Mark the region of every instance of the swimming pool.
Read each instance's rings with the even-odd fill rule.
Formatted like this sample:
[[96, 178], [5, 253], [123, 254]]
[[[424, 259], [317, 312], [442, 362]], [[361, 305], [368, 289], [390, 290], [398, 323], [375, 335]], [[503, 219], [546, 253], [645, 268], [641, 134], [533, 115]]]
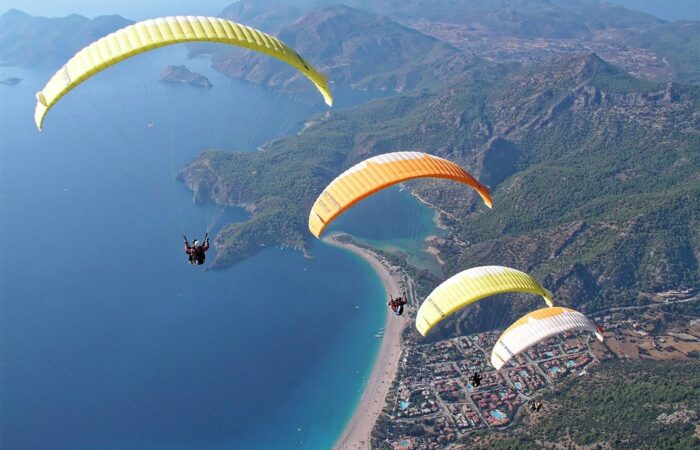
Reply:
[[490, 413], [492, 416], [493, 417], [500, 420], [504, 419], [508, 416], [506, 414], [498, 410], [492, 410]]

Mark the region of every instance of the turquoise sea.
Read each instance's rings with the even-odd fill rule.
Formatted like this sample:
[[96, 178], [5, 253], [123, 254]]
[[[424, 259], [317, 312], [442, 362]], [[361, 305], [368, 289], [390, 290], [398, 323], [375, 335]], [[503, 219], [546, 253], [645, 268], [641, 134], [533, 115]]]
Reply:
[[442, 236], [445, 232], [437, 226], [435, 213], [413, 197], [406, 186], [400, 185], [379, 192], [344, 214], [328, 227], [328, 232], [340, 231], [350, 234], [358, 241], [369, 246], [406, 259], [415, 268], [428, 270], [438, 276], [443, 275], [442, 268], [434, 255], [425, 251], [427, 246], [425, 240], [429, 235]]
[[[52, 72], [0, 67], [0, 78], [16, 76], [24, 80], [14, 87], [0, 85], [0, 238], [4, 240], [0, 272], [0, 441], [2, 450], [249, 449], [328, 448], [338, 438], [357, 403], [380, 343], [374, 336], [386, 320], [384, 292], [377, 275], [359, 257], [316, 241], [311, 247], [315, 260], [305, 260], [299, 252], [270, 248], [231, 268], [207, 271], [187, 265], [180, 234], [201, 238], [205, 228], [246, 218], [244, 211], [193, 203], [189, 192], [173, 177], [205, 147], [254, 149], [265, 142], [300, 129], [304, 117], [326, 110], [319, 95], [277, 94], [212, 73], [206, 59], [186, 60], [184, 49], [176, 47], [151, 52], [103, 72], [69, 95], [48, 116], [42, 134], [33, 125], [34, 96]], [[427, 235], [433, 214], [397, 189], [389, 193], [410, 211], [411, 220], [377, 221], [372, 199], [347, 217], [340, 228], [369, 239], [384, 240], [393, 235]], [[183, 63], [208, 76], [215, 85], [211, 90], [157, 82], [162, 66]], [[372, 94], [337, 93], [337, 108], [370, 99]]]

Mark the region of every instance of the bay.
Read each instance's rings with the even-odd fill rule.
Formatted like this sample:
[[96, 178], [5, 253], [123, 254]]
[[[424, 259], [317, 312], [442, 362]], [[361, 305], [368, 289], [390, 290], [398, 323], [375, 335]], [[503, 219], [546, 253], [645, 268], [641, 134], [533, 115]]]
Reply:
[[[193, 203], [189, 192], [173, 177], [204, 148], [237, 148], [251, 151], [268, 140], [298, 130], [304, 118], [325, 108], [317, 94], [278, 95], [252, 85], [228, 79], [208, 69], [207, 60], [186, 60], [183, 49], [175, 47], [136, 57], [98, 75], [67, 96], [49, 114], [41, 134], [33, 123], [34, 96], [51, 74], [4, 66], [0, 72], [24, 79], [14, 87], [0, 86], [0, 235], [6, 242], [0, 269], [0, 420], [2, 449], [144, 449], [327, 448], [336, 440], [354, 409], [378, 348], [377, 332], [385, 320], [384, 290], [375, 274], [358, 257], [316, 242], [312, 247], [313, 262], [290, 250], [268, 249], [231, 268], [207, 271], [187, 265], [180, 234], [201, 238], [205, 229], [247, 217], [245, 211]], [[215, 85], [211, 91], [156, 81], [164, 64], [184, 63], [208, 76]], [[362, 101], [361, 95], [340, 93], [338, 107]]]

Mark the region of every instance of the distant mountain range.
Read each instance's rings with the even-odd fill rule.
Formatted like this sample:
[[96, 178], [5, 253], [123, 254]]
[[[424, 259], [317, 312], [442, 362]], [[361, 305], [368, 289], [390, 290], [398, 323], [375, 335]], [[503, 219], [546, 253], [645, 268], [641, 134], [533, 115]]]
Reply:
[[88, 44], [118, 29], [127, 26], [133, 22], [117, 15], [102, 16], [91, 19], [76, 14], [61, 18], [53, 18], [35, 17], [13, 9], [0, 16], [0, 65], [56, 68], [61, 66], [75, 53]]
[[[451, 73], [464, 71], [468, 63], [474, 59], [449, 45], [384, 17], [345, 6], [335, 6], [315, 10], [292, 24], [281, 29], [278, 36], [328, 75], [330, 80], [337, 85], [349, 85], [358, 89], [390, 90], [405, 91], [421, 85], [434, 83], [434, 78], [447, 77]], [[284, 64], [259, 54], [239, 49], [218, 46], [213, 50], [212, 63], [214, 68], [230, 76], [258, 83], [290, 90], [309, 89], [308, 82], [299, 76], [298, 72]]]
[[620, 5], [630, 9], [640, 10], [654, 15], [664, 20], [671, 21], [682, 20], [686, 21], [689, 20], [700, 21], [700, 6], [696, 0], [610, 0], [611, 3]]
[[[315, 0], [288, 2], [277, 0], [263, 3], [241, 0], [223, 9], [218, 15], [274, 33], [292, 45], [316, 66], [326, 71], [335, 84], [357, 88], [403, 91], [442, 80], [475, 64], [476, 60], [532, 62], [549, 58], [554, 53], [599, 52], [632, 72], [654, 79], [700, 82], [700, 22], [667, 23], [650, 15], [595, 0], [501, 0], [494, 2], [471, 0], [439, 0], [428, 2], [420, 0], [348, 0], [345, 6], [334, 5], [333, 1]], [[119, 16], [104, 16], [91, 19], [76, 15], [60, 18], [32, 17], [15, 9], [0, 16], [0, 65], [57, 67], [83, 46], [132, 22]], [[189, 44], [191, 54], [211, 54], [213, 67], [230, 76], [284, 90], [305, 90], [311, 88], [295, 72], [283, 64], [254, 53], [213, 44]]]
[[646, 26], [661, 23], [659, 19], [651, 15], [596, 0], [495, 0], [491, 1], [469, 0], [436, 0], [432, 1], [418, 0], [399, 1], [395, 0], [350, 0], [348, 4], [387, 15], [402, 22], [427, 21], [469, 25], [473, 30], [484, 30], [491, 34], [504, 34], [527, 38], [556, 37], [556, 38], [591, 37], [596, 30], [611, 28], [619, 29]]
[[[342, 2], [343, 5], [386, 16], [401, 23], [410, 24], [417, 20], [471, 25], [474, 30], [482, 29], [490, 32], [531, 38], [540, 37], [577, 37], [589, 36], [597, 30], [607, 28], [620, 28], [645, 27], [663, 22], [647, 13], [636, 11], [596, 0], [498, 0], [492, 1], [464, 0], [348, 0]], [[282, 23], [288, 25], [314, 10], [338, 5], [336, 0], [307, 0], [297, 1], [273, 0], [264, 4], [248, 0], [239, 0], [224, 10], [221, 16], [237, 20], [245, 19], [273, 25]], [[281, 18], [270, 22], [269, 17]], [[288, 19], [280, 20], [286, 14]]]
[[261, 2], [249, 0], [242, 0], [233, 3], [221, 11], [217, 16], [231, 20], [264, 30], [270, 33], [276, 33], [281, 28], [290, 24], [304, 16], [306, 9], [298, 6], [272, 0], [268, 2]]
[[[492, 2], [472, 0], [401, 1], [389, 0], [348, 0], [345, 6], [333, 6], [331, 1], [294, 2], [294, 7], [282, 0], [263, 5], [247, 0], [240, 0], [222, 11], [220, 16], [270, 29], [286, 42], [298, 44], [300, 52], [328, 73], [337, 85], [346, 84], [354, 87], [401, 91], [421, 84], [421, 80], [459, 70], [468, 60], [481, 57], [505, 61], [513, 56], [507, 52], [499, 57], [497, 47], [525, 46], [516, 59], [522, 62], [548, 58], [553, 53], [589, 51], [593, 48], [611, 54], [624, 53], [615, 60], [632, 71], [642, 64], [640, 72], [658, 78], [700, 83], [700, 22], [667, 23], [651, 15], [596, 0], [535, 0], [503, 0]], [[283, 65], [254, 54], [209, 45], [193, 47], [196, 53], [212, 53], [214, 68], [234, 77], [287, 90], [308, 89], [296, 73]], [[496, 51], [481, 53], [478, 45], [466, 46], [468, 50], [455, 59], [453, 46], [449, 51], [424, 41], [428, 36], [441, 38], [443, 47], [463, 39], [477, 43], [481, 40], [495, 41]], [[415, 34], [416, 29], [423, 31], [432, 27], [452, 30], [442, 34]], [[382, 58], [390, 62], [386, 66], [365, 68], [373, 58]], [[656, 60], [650, 60], [646, 50], [657, 56]], [[391, 63], [402, 57], [401, 65]], [[426, 61], [415, 64], [426, 54]], [[449, 39], [442, 39], [443, 35], [452, 33]]]

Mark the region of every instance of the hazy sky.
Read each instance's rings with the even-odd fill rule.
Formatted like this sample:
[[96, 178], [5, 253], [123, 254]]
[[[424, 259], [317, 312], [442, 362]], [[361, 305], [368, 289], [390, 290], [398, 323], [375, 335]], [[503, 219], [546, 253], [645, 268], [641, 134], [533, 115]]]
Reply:
[[12, 7], [31, 14], [52, 17], [63, 16], [74, 13], [92, 17], [99, 15], [118, 14], [130, 19], [141, 19], [160, 16], [173, 15], [214, 15], [236, 0], [0, 0], [0, 15]]
[[[136, 20], [160, 16], [189, 14], [214, 15], [227, 6], [235, 2], [235, 0], [0, 0], [0, 14], [11, 8], [16, 8], [31, 14], [53, 17], [77, 13], [90, 17], [106, 14], [119, 14], [127, 18]], [[665, 20], [676, 20], [683, 19], [700, 20], [700, 0], [608, 0], [609, 2], [653, 14]], [[293, 4], [295, 0], [288, 0]], [[341, 0], [336, 3], [344, 3]]]
[[611, 3], [618, 4], [631, 9], [634, 9], [650, 13], [662, 19], [671, 21], [676, 20], [700, 20], [700, 0], [607, 0]]

